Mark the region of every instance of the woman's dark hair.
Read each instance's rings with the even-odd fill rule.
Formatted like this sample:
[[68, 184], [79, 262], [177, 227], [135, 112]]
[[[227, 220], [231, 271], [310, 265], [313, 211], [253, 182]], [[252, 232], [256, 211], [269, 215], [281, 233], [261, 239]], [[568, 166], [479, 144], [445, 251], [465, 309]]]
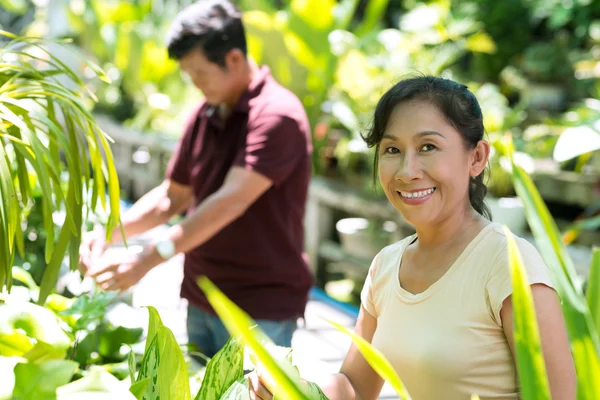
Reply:
[[[374, 179], [376, 179], [379, 159], [379, 146], [385, 132], [391, 113], [399, 103], [414, 101], [424, 101], [435, 105], [445, 117], [448, 123], [461, 133], [465, 144], [470, 149], [474, 148], [484, 136], [483, 115], [476, 97], [468, 90], [466, 86], [447, 79], [426, 76], [403, 80], [396, 84], [383, 95], [376, 107], [372, 127], [363, 137], [369, 147], [376, 147], [374, 162]], [[476, 177], [471, 177], [469, 188], [469, 197], [472, 207], [480, 214], [490, 220], [492, 219], [491, 213], [484, 200], [487, 193], [487, 187], [484, 182], [485, 171]]]
[[244, 27], [242, 22], [241, 13], [234, 4], [227, 0], [200, 0], [181, 10], [171, 25], [167, 34], [166, 43], [169, 57], [178, 60], [196, 48], [202, 49], [207, 59], [225, 68], [225, 57], [231, 49], [239, 49], [247, 56], [247, 46]]

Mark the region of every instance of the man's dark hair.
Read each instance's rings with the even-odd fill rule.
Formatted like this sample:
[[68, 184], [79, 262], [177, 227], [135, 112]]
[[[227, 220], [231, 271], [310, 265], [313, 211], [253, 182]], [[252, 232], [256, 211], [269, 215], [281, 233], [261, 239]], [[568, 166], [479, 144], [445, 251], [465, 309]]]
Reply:
[[247, 46], [244, 28], [241, 17], [241, 13], [237, 7], [228, 0], [200, 0], [183, 9], [174, 20], [167, 34], [166, 43], [169, 57], [178, 60], [194, 49], [201, 49], [208, 60], [225, 68], [225, 57], [230, 50], [238, 49], [247, 55]]

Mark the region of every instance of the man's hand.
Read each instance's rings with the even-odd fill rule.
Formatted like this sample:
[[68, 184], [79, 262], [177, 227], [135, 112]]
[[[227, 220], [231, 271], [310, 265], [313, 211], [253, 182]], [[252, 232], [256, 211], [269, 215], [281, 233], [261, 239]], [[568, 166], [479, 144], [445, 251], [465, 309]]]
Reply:
[[88, 232], [83, 235], [80, 250], [79, 264], [78, 265], [80, 272], [85, 275], [92, 266], [94, 262], [99, 260], [100, 258], [109, 247], [110, 243], [105, 242], [106, 234], [104, 229], [96, 229], [96, 230]]
[[124, 292], [143, 278], [150, 270], [162, 261], [155, 256], [153, 251], [146, 251], [139, 254], [126, 255], [124, 260], [122, 259], [117, 261], [112, 257], [97, 260], [95, 268], [91, 268], [86, 275], [94, 278], [96, 282], [103, 290]]

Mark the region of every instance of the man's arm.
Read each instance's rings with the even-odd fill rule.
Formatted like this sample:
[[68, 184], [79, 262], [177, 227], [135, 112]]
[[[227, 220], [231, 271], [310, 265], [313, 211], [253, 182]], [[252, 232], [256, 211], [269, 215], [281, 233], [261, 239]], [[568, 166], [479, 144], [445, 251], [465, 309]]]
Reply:
[[[173, 216], [182, 212], [189, 206], [193, 196], [193, 192], [190, 186], [180, 184], [167, 178], [162, 184], [153, 189], [141, 198], [123, 215], [122, 221], [126, 239], [147, 231], [157, 226], [168, 222]], [[119, 228], [114, 230], [111, 242], [114, 243], [122, 241], [122, 236]]]
[[[243, 214], [258, 198], [272, 186], [272, 180], [254, 171], [235, 166], [229, 171], [222, 188], [204, 200], [191, 215], [184, 219], [181, 223], [170, 228], [166, 237], [175, 243], [176, 252], [186, 252], [203, 244], [221, 230]], [[152, 248], [153, 253], [157, 251]]]

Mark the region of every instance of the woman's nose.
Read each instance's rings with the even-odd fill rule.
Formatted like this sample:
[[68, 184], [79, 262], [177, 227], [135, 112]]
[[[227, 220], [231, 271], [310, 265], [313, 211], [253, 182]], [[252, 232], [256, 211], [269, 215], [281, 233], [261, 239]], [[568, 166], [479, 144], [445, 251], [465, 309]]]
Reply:
[[415, 156], [410, 154], [404, 154], [401, 158], [397, 172], [394, 179], [408, 183], [420, 177], [421, 171]]

